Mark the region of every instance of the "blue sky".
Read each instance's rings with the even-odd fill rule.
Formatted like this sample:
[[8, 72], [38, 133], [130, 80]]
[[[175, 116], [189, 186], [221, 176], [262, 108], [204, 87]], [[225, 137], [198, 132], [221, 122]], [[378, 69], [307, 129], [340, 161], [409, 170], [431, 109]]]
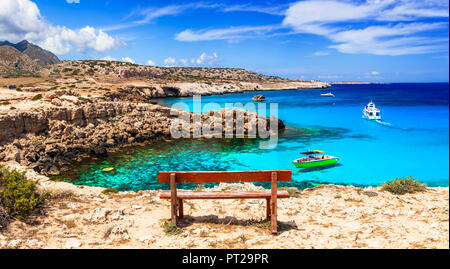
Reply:
[[108, 59], [163, 66], [194, 66], [239, 67], [266, 74], [292, 78], [317, 79], [327, 81], [448, 82], [449, 76], [448, 40], [449, 36], [448, 0], [378, 0], [358, 1], [354, 0], [256, 1], [178, 1], [52, 0], [0, 0], [3, 6], [0, 10], [0, 40], [18, 41], [26, 39], [54, 52], [62, 59]]

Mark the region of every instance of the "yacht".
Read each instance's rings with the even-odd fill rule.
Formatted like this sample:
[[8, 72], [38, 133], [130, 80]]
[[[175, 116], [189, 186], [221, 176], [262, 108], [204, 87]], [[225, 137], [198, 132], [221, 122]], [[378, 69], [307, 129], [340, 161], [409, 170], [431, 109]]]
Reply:
[[365, 118], [371, 120], [381, 120], [380, 110], [374, 106], [376, 105], [371, 101], [365, 106], [365, 107], [363, 110], [363, 118]]

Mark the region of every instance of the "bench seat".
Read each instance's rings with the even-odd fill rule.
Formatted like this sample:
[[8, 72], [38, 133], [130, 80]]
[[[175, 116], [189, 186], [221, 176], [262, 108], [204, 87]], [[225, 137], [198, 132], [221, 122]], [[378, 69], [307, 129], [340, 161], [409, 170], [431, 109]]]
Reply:
[[[263, 198], [267, 199], [271, 198], [271, 191], [204, 191], [182, 190], [177, 190], [176, 198], [179, 199], [256, 199]], [[160, 195], [160, 199], [171, 199], [171, 190], [164, 190]], [[289, 198], [289, 195], [287, 191], [277, 191], [277, 198]]]

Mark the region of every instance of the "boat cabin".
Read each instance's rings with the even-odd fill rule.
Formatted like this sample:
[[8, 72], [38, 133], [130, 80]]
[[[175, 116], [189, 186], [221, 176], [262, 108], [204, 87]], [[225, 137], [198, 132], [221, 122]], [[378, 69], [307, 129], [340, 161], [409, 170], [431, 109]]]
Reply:
[[264, 95], [260, 94], [257, 95], [256, 94], [253, 98], [253, 101], [265, 101], [266, 99]]
[[363, 111], [363, 116], [366, 118], [370, 119], [374, 119], [378, 120], [381, 119], [380, 110], [374, 106], [376, 105], [371, 101], [365, 107]]

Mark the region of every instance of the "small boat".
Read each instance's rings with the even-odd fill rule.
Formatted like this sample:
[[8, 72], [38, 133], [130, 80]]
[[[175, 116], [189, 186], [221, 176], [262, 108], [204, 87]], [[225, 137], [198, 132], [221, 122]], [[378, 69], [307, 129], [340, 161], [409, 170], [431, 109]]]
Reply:
[[265, 96], [261, 94], [257, 94], [259, 95], [255, 95], [253, 98], [253, 102], [257, 102], [264, 101], [266, 100]]
[[371, 101], [365, 107], [363, 110], [363, 118], [365, 118], [369, 120], [381, 120], [380, 110], [374, 106], [376, 105]]
[[307, 155], [307, 157], [304, 157], [294, 160], [293, 163], [295, 167], [300, 168], [315, 167], [333, 164], [341, 160], [337, 157], [336, 157], [328, 155], [316, 155], [318, 154], [324, 153], [324, 151], [317, 150], [309, 151], [301, 153], [303, 155]]
[[328, 93], [320, 94], [321, 97], [334, 97], [336, 96], [332, 93], [330, 92]]

